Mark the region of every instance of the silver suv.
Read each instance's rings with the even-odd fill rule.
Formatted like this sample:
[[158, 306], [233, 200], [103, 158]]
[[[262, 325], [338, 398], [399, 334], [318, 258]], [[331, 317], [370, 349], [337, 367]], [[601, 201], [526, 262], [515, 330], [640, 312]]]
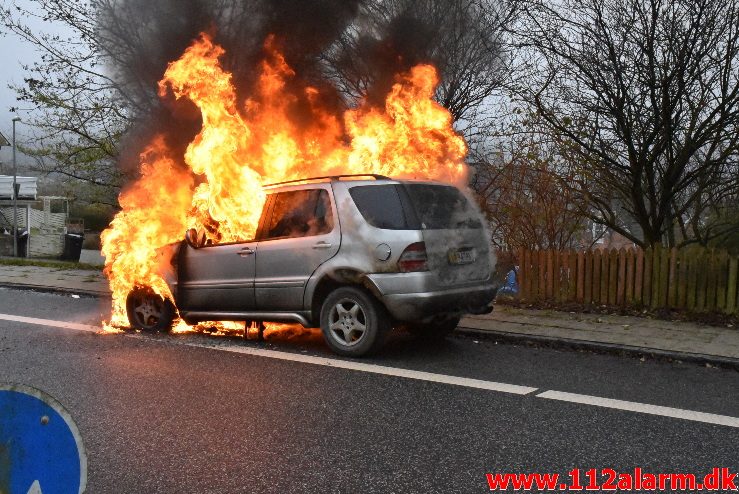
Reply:
[[[357, 357], [379, 349], [389, 329], [398, 325], [426, 337], [443, 337], [456, 327], [463, 313], [487, 313], [497, 290], [492, 281], [494, 262], [481, 215], [457, 188], [436, 182], [396, 180], [377, 175], [324, 177], [266, 186], [267, 198], [254, 239], [243, 242], [209, 245], [192, 229], [183, 241], [160, 251], [160, 255], [170, 256], [170, 270], [163, 274], [172, 291], [179, 314], [188, 323], [217, 320], [298, 322], [306, 327], [321, 327], [327, 345], [338, 354]], [[146, 330], [169, 329], [176, 314], [174, 307], [143, 286], [134, 290], [127, 299], [128, 317], [133, 327]]]

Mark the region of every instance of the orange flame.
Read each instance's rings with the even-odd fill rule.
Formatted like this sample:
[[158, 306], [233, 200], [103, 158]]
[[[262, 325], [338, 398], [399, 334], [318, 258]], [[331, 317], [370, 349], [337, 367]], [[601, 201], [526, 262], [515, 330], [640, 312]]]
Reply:
[[[178, 167], [160, 135], [141, 154], [140, 178], [120, 195], [122, 209], [102, 236], [107, 274], [113, 295], [112, 326], [127, 326], [125, 298], [134, 286], [149, 286], [164, 297], [174, 300], [162, 277], [156, 249], [181, 239], [187, 227], [202, 228], [215, 243], [253, 239], [265, 197], [262, 184], [333, 174], [379, 174], [400, 178], [432, 179], [465, 186], [468, 172], [463, 160], [468, 149], [462, 137], [454, 131], [450, 113], [432, 99], [439, 80], [434, 66], [420, 65], [397, 77], [381, 109], [365, 103], [345, 112], [341, 120], [321, 107], [318, 89], [306, 85], [298, 95], [285, 89], [288, 83], [295, 82], [295, 75], [269, 36], [265, 44], [266, 56], [262, 63], [254, 93], [240, 108], [230, 75], [218, 61], [225, 51], [204, 33], [177, 60], [169, 65], [158, 87], [161, 97], [171, 91], [177, 99], [186, 98], [196, 105], [202, 116], [202, 129], [188, 147], [184, 156], [185, 167]], [[295, 105], [302, 96], [303, 101], [301, 119], [296, 116]]]

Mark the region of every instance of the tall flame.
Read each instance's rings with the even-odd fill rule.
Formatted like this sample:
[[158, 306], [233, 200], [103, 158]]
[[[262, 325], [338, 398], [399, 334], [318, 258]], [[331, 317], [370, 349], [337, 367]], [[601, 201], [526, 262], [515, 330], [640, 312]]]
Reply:
[[[218, 61], [225, 51], [204, 33], [174, 62], [170, 63], [158, 88], [162, 98], [170, 91], [177, 99], [186, 98], [196, 105], [202, 116], [202, 127], [183, 155], [186, 167], [178, 167], [162, 136], [156, 136], [141, 155], [140, 178], [120, 195], [122, 209], [102, 236], [107, 275], [113, 295], [112, 326], [127, 326], [125, 299], [134, 286], [149, 286], [162, 296], [174, 299], [162, 277], [156, 249], [181, 239], [186, 228], [203, 229], [214, 242], [229, 242], [253, 238], [265, 198], [261, 185], [287, 180], [338, 174], [379, 174], [400, 178], [432, 179], [465, 186], [468, 171], [464, 161], [467, 149], [464, 139], [453, 130], [450, 113], [432, 99], [439, 80], [433, 65], [418, 65], [398, 76], [380, 109], [365, 103], [338, 118], [321, 106], [319, 90], [306, 85], [299, 96], [285, 88], [296, 76], [269, 36], [265, 43], [266, 58], [261, 62], [254, 95], [239, 105], [231, 76]], [[301, 95], [303, 103], [301, 118], [294, 109]]]

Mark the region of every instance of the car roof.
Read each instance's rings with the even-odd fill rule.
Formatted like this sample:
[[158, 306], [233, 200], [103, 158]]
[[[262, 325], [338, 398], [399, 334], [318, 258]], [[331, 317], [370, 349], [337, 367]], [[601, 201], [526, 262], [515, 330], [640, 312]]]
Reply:
[[270, 191], [296, 189], [304, 188], [306, 186], [323, 183], [329, 183], [350, 184], [354, 186], [390, 184], [396, 184], [405, 183], [422, 184], [454, 186], [451, 184], [428, 180], [397, 178], [392, 178], [378, 175], [371, 179], [366, 178], [374, 175], [344, 175], [342, 176], [320, 177], [300, 179], [291, 181], [265, 185], [262, 187], [266, 191]]

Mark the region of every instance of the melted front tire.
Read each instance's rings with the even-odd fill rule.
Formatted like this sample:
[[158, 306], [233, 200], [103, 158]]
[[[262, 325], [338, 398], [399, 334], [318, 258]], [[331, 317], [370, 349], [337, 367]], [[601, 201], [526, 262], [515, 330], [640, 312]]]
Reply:
[[149, 288], [136, 288], [128, 294], [126, 302], [127, 315], [132, 328], [144, 331], [166, 331], [170, 330], [176, 315], [176, 311], [174, 305], [168, 300], [166, 300]]

